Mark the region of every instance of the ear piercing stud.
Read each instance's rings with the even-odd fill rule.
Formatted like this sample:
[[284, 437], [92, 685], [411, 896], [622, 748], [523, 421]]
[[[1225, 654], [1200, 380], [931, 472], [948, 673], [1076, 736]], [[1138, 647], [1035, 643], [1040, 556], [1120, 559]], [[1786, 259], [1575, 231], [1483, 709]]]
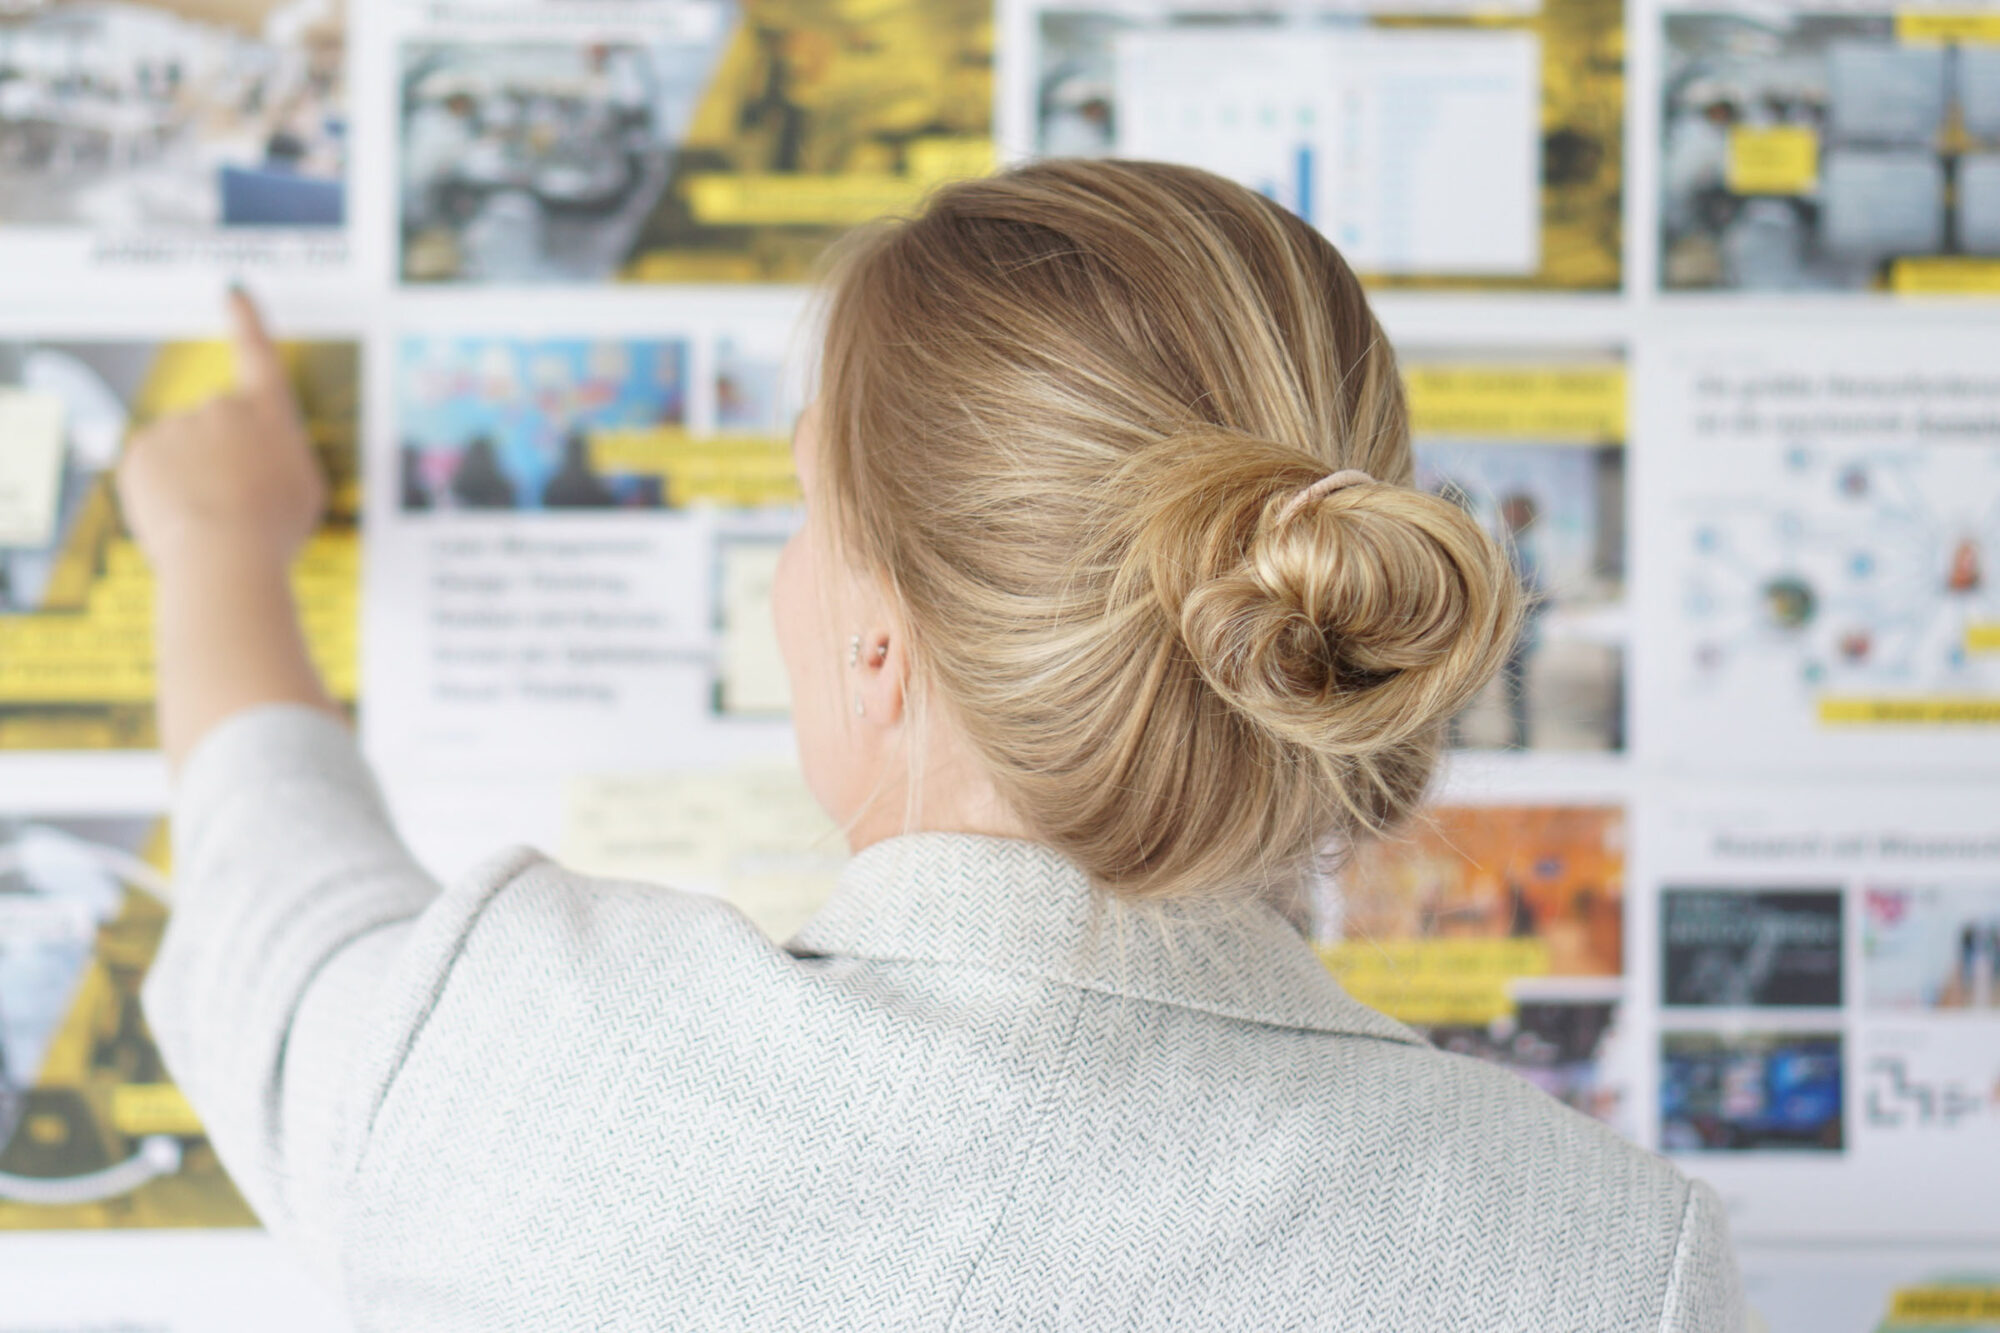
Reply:
[[858, 666], [861, 652], [861, 636], [857, 634], [850, 637], [848, 650], [847, 665], [851, 668]]

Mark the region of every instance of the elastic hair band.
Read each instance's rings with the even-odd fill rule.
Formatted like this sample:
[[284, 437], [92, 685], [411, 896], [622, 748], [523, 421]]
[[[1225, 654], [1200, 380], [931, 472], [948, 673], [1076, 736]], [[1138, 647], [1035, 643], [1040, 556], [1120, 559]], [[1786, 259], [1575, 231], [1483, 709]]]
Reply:
[[1373, 483], [1375, 479], [1364, 471], [1353, 469], [1344, 469], [1333, 473], [1307, 486], [1294, 496], [1280, 512], [1276, 521], [1281, 526], [1306, 504], [1349, 486]]

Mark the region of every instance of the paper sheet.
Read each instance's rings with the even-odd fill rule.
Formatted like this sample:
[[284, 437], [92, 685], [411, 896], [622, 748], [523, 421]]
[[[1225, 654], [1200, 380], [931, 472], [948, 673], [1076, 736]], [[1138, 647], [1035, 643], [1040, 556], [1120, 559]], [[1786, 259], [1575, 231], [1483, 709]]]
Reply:
[[53, 394], [0, 386], [0, 547], [39, 547], [48, 544], [53, 535], [65, 451], [63, 403]]

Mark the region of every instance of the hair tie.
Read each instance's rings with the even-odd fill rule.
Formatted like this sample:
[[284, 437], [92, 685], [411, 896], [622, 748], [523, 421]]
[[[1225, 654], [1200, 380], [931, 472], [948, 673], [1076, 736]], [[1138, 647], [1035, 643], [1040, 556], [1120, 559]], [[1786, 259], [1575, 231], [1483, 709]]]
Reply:
[[1373, 483], [1375, 479], [1365, 472], [1357, 469], [1343, 469], [1335, 472], [1310, 484], [1293, 497], [1279, 514], [1276, 523], [1281, 526], [1306, 504], [1349, 486]]

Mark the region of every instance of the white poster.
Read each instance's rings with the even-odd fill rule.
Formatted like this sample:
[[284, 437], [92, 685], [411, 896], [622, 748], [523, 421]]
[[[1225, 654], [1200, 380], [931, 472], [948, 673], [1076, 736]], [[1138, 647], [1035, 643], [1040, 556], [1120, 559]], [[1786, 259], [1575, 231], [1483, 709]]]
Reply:
[[1752, 340], [1708, 335], [1658, 340], [1642, 352], [1638, 419], [1651, 447], [1640, 454], [1642, 599], [1652, 611], [1641, 634], [1641, 736], [1674, 768], [1770, 770], [1802, 777], [1826, 771], [2000, 771], [2000, 424], [2000, 336], [1972, 327], [1951, 333], [1834, 336], [1798, 332]]
[[1644, 1140], [1723, 1192], [1735, 1235], [1749, 1242], [1893, 1239], [1909, 1244], [1975, 1237], [2000, 1244], [2000, 1218], [1989, 1183], [2000, 1176], [2000, 987], [2000, 783], [1906, 794], [1799, 783], [1788, 790], [1721, 785], [1665, 792], [1646, 808], [1634, 833], [1641, 886], [1631, 918], [1630, 971], [1640, 1043], [1646, 1048]]

